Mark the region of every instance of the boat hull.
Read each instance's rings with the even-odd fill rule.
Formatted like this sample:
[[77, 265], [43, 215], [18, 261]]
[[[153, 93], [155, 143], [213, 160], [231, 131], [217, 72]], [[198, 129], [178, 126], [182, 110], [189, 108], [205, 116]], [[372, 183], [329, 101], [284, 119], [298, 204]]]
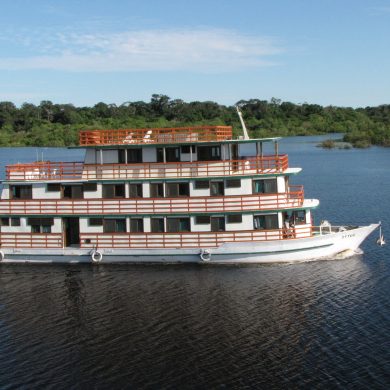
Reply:
[[[1, 263], [196, 263], [219, 264], [266, 263], [300, 262], [321, 259], [328, 259], [337, 258], [341, 255], [347, 257], [356, 253], [361, 243], [377, 228], [379, 224], [370, 225], [306, 238], [258, 242], [226, 243], [217, 248], [173, 249], [98, 249], [102, 256], [100, 261], [93, 260], [90, 249], [67, 248], [61, 249], [3, 249], [4, 257]], [[202, 249], [204, 254], [201, 256]]]

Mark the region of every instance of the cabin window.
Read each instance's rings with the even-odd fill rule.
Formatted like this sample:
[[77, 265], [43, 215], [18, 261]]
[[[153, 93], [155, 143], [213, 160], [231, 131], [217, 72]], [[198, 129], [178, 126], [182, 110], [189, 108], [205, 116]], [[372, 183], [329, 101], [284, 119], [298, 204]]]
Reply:
[[82, 199], [83, 197], [83, 186], [81, 185], [64, 185], [62, 188], [62, 197], [68, 199]]
[[30, 185], [15, 185], [17, 186], [12, 186], [10, 187], [11, 193], [11, 198], [14, 199], [32, 199], [32, 186]]
[[213, 196], [223, 196], [224, 194], [224, 185], [223, 181], [216, 182], [212, 181], [210, 183], [210, 195]]
[[223, 217], [211, 217], [210, 222], [211, 220], [211, 231], [214, 232], [225, 231], [225, 218]]
[[221, 160], [221, 150], [220, 146], [198, 146], [197, 149], [197, 160], [200, 161], [206, 161]]
[[140, 148], [135, 148], [133, 149], [128, 149], [127, 152], [127, 163], [141, 163], [143, 162], [142, 155], [142, 149]]
[[106, 233], [119, 233], [126, 232], [126, 220], [124, 219], [104, 219], [103, 222], [103, 232]]
[[305, 224], [306, 222], [306, 214], [305, 210], [297, 210], [292, 212], [289, 218], [289, 221], [294, 224], [296, 225], [301, 224]]
[[19, 226], [21, 225], [20, 218], [18, 217], [13, 217], [9, 218], [5, 217], [0, 219], [0, 226]]
[[142, 185], [141, 183], [137, 183], [133, 184], [133, 183], [129, 185], [130, 192], [129, 190], [130, 196], [130, 198], [142, 198], [143, 196], [143, 190]]
[[205, 224], [209, 225], [210, 223], [210, 216], [196, 216], [195, 219], [195, 224]]
[[61, 184], [59, 183], [48, 183], [47, 186], [47, 192], [57, 192], [61, 191]]
[[151, 218], [151, 232], [156, 233], [161, 233], [165, 232], [164, 219], [165, 218]]
[[257, 194], [258, 193], [277, 193], [277, 180], [275, 179], [263, 179], [261, 180], [257, 180], [253, 181], [253, 193]]
[[144, 226], [143, 219], [141, 218], [131, 218], [130, 221], [130, 230], [131, 232], [140, 233], [144, 232]]
[[102, 226], [103, 224], [103, 218], [89, 218], [89, 226]]
[[[165, 150], [165, 161], [168, 162], [179, 162], [180, 160], [180, 148], [178, 147], [166, 147]], [[164, 148], [158, 148], [156, 149], [157, 153], [157, 162], [164, 162]]]
[[34, 233], [51, 233], [51, 226], [54, 225], [54, 219], [52, 218], [28, 218], [27, 220], [27, 224], [31, 226], [31, 232]]
[[226, 181], [226, 188], [240, 188], [241, 186], [241, 180], [239, 179], [229, 179], [227, 180]]
[[189, 232], [190, 230], [190, 219], [188, 218], [167, 218], [167, 232]]
[[19, 226], [21, 225], [21, 221], [19, 217], [12, 217], [10, 218], [11, 226]]
[[10, 219], [8, 218], [0, 218], [0, 226], [9, 226], [10, 224]]
[[103, 184], [103, 198], [124, 198], [125, 196], [125, 185], [123, 184]]
[[189, 183], [167, 183], [166, 186], [166, 193], [167, 197], [174, 197], [189, 196]]
[[126, 150], [124, 149], [119, 149], [118, 152], [118, 163], [122, 164], [126, 163]]
[[181, 146], [181, 153], [186, 154], [194, 153], [196, 152], [196, 148], [195, 145], [185, 145]]
[[197, 189], [209, 189], [210, 187], [210, 182], [207, 180], [198, 180], [194, 182], [194, 188]]
[[97, 183], [83, 183], [83, 191], [86, 192], [93, 192], [97, 191]]
[[227, 223], [242, 223], [242, 215], [240, 214], [230, 214], [232, 215], [227, 215]]
[[150, 186], [150, 197], [153, 198], [157, 198], [164, 197], [164, 192], [163, 183], [151, 183]]
[[266, 230], [277, 229], [279, 228], [278, 223], [278, 215], [276, 214], [270, 214], [268, 215], [262, 215], [254, 216], [254, 229], [257, 230]]

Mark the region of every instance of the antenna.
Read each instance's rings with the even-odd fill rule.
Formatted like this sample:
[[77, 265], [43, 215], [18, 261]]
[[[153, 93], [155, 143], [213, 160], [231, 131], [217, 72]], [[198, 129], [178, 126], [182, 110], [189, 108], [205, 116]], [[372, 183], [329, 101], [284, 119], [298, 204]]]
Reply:
[[236, 108], [241, 124], [243, 130], [244, 138], [245, 140], [249, 140], [250, 138], [248, 134], [248, 132], [245, 123], [243, 119], [242, 113], [239, 107], [240, 106], [236, 106]]

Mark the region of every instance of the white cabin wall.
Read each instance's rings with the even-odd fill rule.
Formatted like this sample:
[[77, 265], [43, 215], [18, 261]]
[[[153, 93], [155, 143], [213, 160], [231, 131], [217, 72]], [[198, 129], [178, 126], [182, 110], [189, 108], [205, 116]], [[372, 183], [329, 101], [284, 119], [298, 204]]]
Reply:
[[[7, 233], [26, 233], [31, 232], [31, 230], [30, 226], [27, 225], [27, 218], [21, 217], [20, 220], [20, 226], [0, 226], [0, 232]], [[8, 217], [3, 217], [6, 218]]]
[[[252, 179], [248, 178], [241, 178], [241, 187], [235, 188], [226, 188], [226, 180], [225, 183], [225, 196], [234, 195], [239, 195], [252, 194]], [[234, 179], [233, 176], [232, 179]]]
[[1, 199], [10, 199], [10, 196], [9, 185], [5, 184], [2, 189], [1, 195]]
[[61, 199], [61, 191], [47, 191], [47, 184], [45, 183], [37, 183], [32, 185], [32, 193], [33, 199]]
[[80, 233], [103, 233], [103, 226], [89, 226], [89, 218], [82, 217], [79, 219]]
[[143, 182], [142, 185], [142, 190], [143, 198], [149, 198], [150, 196], [150, 183], [152, 182]]
[[102, 185], [101, 183], [97, 183], [97, 190], [95, 191], [85, 191], [84, 190], [83, 195], [85, 199], [97, 199], [102, 198]]
[[149, 217], [144, 217], [143, 220], [144, 228], [144, 232], [151, 232], [151, 218]]
[[278, 193], [282, 193], [286, 192], [285, 177], [283, 176], [279, 176], [275, 179], [277, 179], [277, 191]]
[[211, 224], [196, 224], [195, 221], [196, 216], [191, 216], [190, 219], [190, 227], [192, 232], [209, 232], [211, 227]]
[[243, 214], [242, 217], [242, 222], [240, 223], [227, 223], [226, 221], [225, 229], [226, 227], [226, 231], [247, 230], [253, 230], [253, 215], [251, 214]]
[[195, 183], [196, 182], [192, 181], [190, 183], [190, 197], [195, 197], [210, 196], [210, 189], [196, 189], [195, 187]]

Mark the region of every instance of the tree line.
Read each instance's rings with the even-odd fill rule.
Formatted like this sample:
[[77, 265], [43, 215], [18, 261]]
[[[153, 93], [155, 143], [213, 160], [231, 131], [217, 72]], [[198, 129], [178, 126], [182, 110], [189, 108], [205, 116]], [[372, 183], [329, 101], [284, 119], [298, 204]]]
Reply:
[[[11, 102], [0, 102], [0, 146], [67, 146], [78, 145], [78, 130], [89, 129], [140, 128], [159, 127], [172, 127], [192, 125], [232, 125], [237, 136], [242, 133], [235, 106], [221, 105], [211, 101], [201, 102], [185, 102], [180, 99], [170, 99], [167, 95], [154, 94], [149, 102], [140, 101], [128, 102], [119, 105], [100, 102], [92, 107], [77, 107], [71, 104], [55, 104], [50, 101], [42, 101], [38, 106], [27, 102], [18, 107]], [[344, 140], [358, 147], [365, 147], [372, 144], [390, 146], [390, 105], [382, 105], [375, 107], [356, 108], [329, 106], [324, 107], [316, 104], [296, 104], [273, 98], [268, 101], [259, 99], [241, 100], [237, 103], [241, 108], [251, 137], [256, 138], [276, 136], [313, 135], [331, 133], [345, 133]]]

